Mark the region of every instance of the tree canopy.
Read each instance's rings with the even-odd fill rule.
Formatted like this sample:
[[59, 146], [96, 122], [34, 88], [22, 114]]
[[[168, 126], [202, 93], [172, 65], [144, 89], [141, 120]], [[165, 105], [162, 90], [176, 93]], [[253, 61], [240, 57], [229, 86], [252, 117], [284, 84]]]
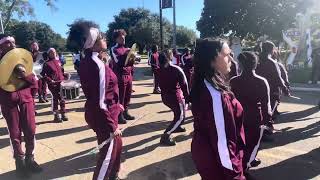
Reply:
[[39, 43], [40, 49], [40, 50], [45, 51], [47, 50], [51, 47], [55, 48], [59, 51], [65, 51], [65, 39], [61, 37], [61, 35], [56, 33], [52, 30], [50, 26], [44, 23], [35, 21], [25, 22], [27, 21], [22, 21], [12, 20], [8, 25], [6, 32], [6, 33], [11, 35], [15, 37], [17, 45], [21, 47], [26, 49], [30, 49], [30, 45], [33, 41], [37, 41]]
[[[29, 16], [34, 16], [34, 9], [28, 0], [1, 0], [0, 3], [0, 11], [3, 18], [4, 29], [6, 30], [9, 23], [13, 16], [13, 15], [17, 15], [20, 19], [20, 17]], [[55, 1], [57, 0], [43, 0], [46, 4], [46, 5], [52, 9], [56, 9], [55, 5]]]
[[[138, 43], [140, 47], [144, 48], [145, 46], [149, 46], [149, 47], [153, 44], [160, 44], [160, 25], [159, 23], [160, 19], [159, 15], [152, 13], [148, 10], [141, 8], [134, 9], [133, 7], [128, 9], [123, 9], [118, 15], [114, 16], [114, 21], [110, 23], [109, 22], [107, 34], [110, 44], [114, 44], [114, 40], [112, 38], [112, 34], [115, 29], [124, 29], [128, 35], [126, 40], [129, 45], [134, 43]], [[185, 27], [177, 27], [177, 38], [178, 46], [183, 46], [187, 45], [192, 44], [191, 40], [194, 40], [196, 36], [195, 32]], [[164, 46], [170, 47], [172, 43], [172, 32], [173, 30], [172, 25], [168, 19], [163, 18], [163, 28]]]
[[200, 19], [197, 23], [197, 28], [201, 33], [201, 37], [219, 36], [227, 33], [230, 31], [234, 32], [237, 36], [244, 37], [251, 34], [254, 38], [265, 34], [276, 39], [281, 38], [281, 31], [293, 26], [294, 24], [297, 13], [304, 13], [311, 3], [311, 0], [223, 0], [225, 1], [217, 0], [204, 0], [204, 8]]

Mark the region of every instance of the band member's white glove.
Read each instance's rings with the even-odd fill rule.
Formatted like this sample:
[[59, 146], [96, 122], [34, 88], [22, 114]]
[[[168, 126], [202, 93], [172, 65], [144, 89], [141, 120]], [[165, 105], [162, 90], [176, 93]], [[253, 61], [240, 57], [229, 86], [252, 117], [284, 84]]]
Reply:
[[120, 128], [117, 128], [113, 134], [115, 137], [118, 136], [122, 136], [122, 132]]

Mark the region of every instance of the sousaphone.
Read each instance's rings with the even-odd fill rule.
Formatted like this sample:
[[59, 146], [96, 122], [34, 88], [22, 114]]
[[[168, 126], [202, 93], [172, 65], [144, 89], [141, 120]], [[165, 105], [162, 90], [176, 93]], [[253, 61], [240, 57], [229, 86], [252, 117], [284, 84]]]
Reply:
[[30, 75], [32, 73], [33, 67], [33, 60], [32, 56], [30, 52], [24, 49], [20, 48], [16, 48], [12, 50], [8, 52], [7, 52], [5, 56], [3, 56], [0, 62], [0, 87], [6, 91], [11, 92], [12, 92], [16, 91], [22, 88], [26, 85], [26, 82], [22, 80], [17, 78], [14, 73], [14, 70], [16, 66], [20, 64], [24, 66], [26, 70], [26, 75]]

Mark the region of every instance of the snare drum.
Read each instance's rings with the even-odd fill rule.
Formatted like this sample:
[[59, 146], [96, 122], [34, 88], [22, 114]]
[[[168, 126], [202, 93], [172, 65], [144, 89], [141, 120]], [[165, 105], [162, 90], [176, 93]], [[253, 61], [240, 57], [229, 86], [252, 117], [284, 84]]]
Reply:
[[80, 84], [75, 81], [69, 80], [67, 81], [63, 81], [61, 84], [61, 93], [64, 98], [68, 100], [77, 99], [80, 97]]

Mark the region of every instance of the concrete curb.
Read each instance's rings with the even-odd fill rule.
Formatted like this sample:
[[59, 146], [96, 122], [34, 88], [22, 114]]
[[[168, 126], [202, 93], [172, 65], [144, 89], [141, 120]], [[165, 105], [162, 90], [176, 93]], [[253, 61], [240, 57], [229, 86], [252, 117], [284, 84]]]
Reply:
[[320, 88], [313, 88], [299, 87], [291, 87], [290, 89], [293, 91], [308, 92], [320, 92]]

